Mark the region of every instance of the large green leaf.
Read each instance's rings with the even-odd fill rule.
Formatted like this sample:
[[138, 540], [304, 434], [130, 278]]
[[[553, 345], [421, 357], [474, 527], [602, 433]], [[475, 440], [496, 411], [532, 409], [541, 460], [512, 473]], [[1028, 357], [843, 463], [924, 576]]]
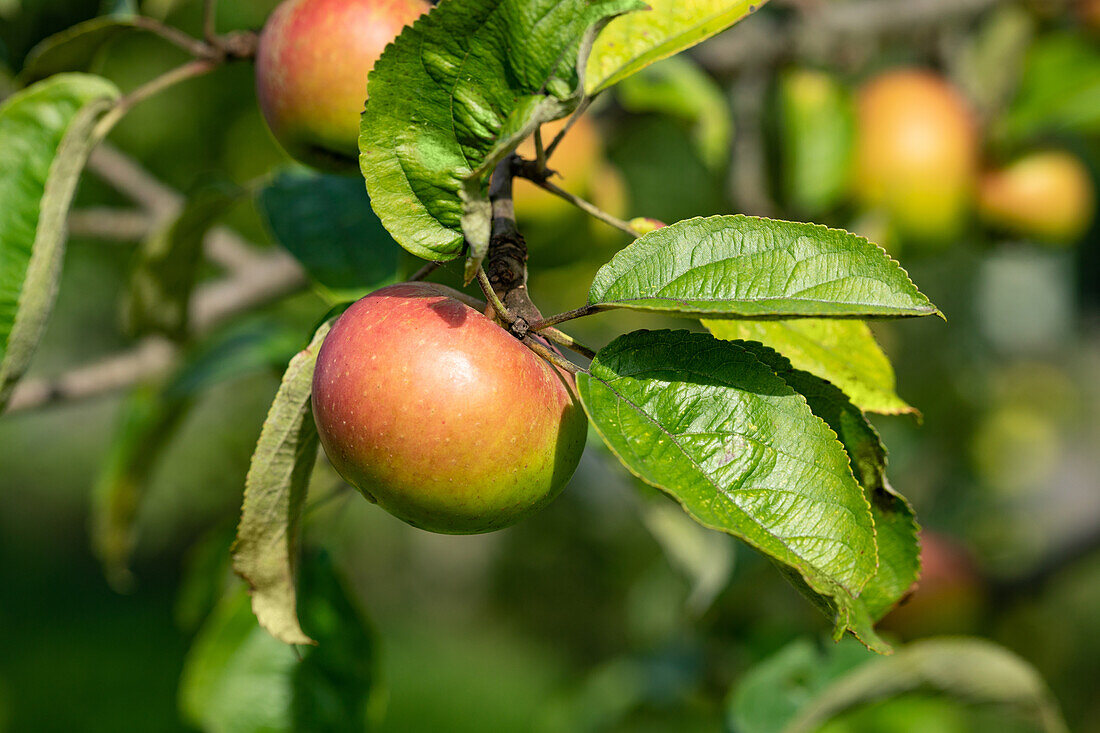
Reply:
[[118, 89], [106, 79], [82, 74], [60, 75], [27, 88], [0, 104], [0, 407], [2, 411], [13, 386], [25, 371], [51, 311], [64, 252], [67, 211], [87, 157], [95, 142], [93, 132], [97, 119], [118, 97]]
[[593, 95], [655, 62], [684, 50], [726, 29], [764, 4], [768, 0], [647, 0], [650, 10], [643, 13], [636, 13], [613, 20], [597, 37], [585, 73], [585, 94]]
[[1049, 690], [1035, 669], [1022, 659], [1005, 649], [986, 640], [961, 638], [928, 639], [900, 649], [893, 657], [873, 659], [828, 686], [787, 725], [782, 730], [786, 733], [808, 733], [819, 729], [825, 722], [847, 710], [879, 700], [918, 690], [932, 690], [969, 703], [1000, 705], [1014, 711], [1021, 717], [1031, 721], [1048, 733], [1063, 733], [1068, 730]]
[[833, 603], [836, 635], [848, 629], [869, 629], [871, 623], [858, 597], [877, 568], [874, 529], [868, 503], [852, 474], [847, 456], [830, 428], [810, 411], [805, 399], [743, 345], [685, 331], [640, 331], [618, 338], [598, 353], [589, 372], [578, 374], [577, 383], [582, 402], [594, 426], [617, 457], [638, 477], [674, 496], [699, 523], [735, 535], [799, 575], [810, 588]]
[[722, 318], [760, 318], [806, 316], [854, 317], [909, 317], [939, 313], [935, 306], [917, 290], [903, 269], [880, 248], [860, 236], [818, 225], [779, 221], [740, 215], [688, 219], [648, 233], [627, 246], [597, 272], [587, 300], [594, 307], [661, 311], [671, 315]]
[[282, 368], [299, 348], [302, 335], [296, 330], [270, 320], [257, 318], [236, 323], [205, 340], [184, 357], [180, 365], [164, 383], [138, 385], [123, 402], [105, 461], [96, 480], [92, 506], [92, 544], [110, 582], [117, 587], [126, 587], [130, 578], [128, 564], [136, 538], [138, 516], [152, 474], [162, 454], [199, 395], [212, 385], [268, 369]]
[[[881, 619], [912, 587], [919, 577], [920, 567], [918, 529], [912, 508], [904, 498], [893, 490], [886, 477], [886, 451], [877, 433], [861, 411], [835, 386], [807, 372], [795, 369], [787, 359], [771, 349], [754, 342], [739, 342], [774, 371], [790, 386], [805, 397], [812, 412], [824, 421], [834, 432], [847, 452], [852, 470], [870, 505], [875, 527], [878, 563], [875, 575], [863, 589], [858, 600], [873, 621]], [[856, 629], [856, 633], [862, 637], [863, 629]]]
[[190, 299], [198, 277], [202, 260], [204, 239], [209, 229], [245, 194], [243, 189], [227, 183], [213, 183], [198, 187], [191, 195], [177, 217], [154, 232], [140, 245], [131, 277], [129, 293], [124, 306], [124, 318], [131, 333], [135, 335], [158, 333], [180, 340], [187, 336]]
[[469, 243], [468, 280], [488, 247], [491, 217], [486, 185], [494, 166], [544, 122], [564, 116], [576, 107], [581, 97], [578, 65], [583, 67], [593, 34], [613, 15], [644, 6], [637, 0], [446, 0], [406, 30], [387, 48], [369, 77], [369, 93], [360, 133], [361, 167], [373, 207], [394, 239], [411, 253], [430, 260], [450, 260], [463, 253], [464, 241]]
[[295, 583], [300, 521], [311, 472], [316, 458], [319, 442], [310, 402], [313, 374], [318, 352], [331, 326], [331, 320], [318, 329], [309, 346], [291, 360], [265, 422], [247, 475], [241, 517], [233, 553], [233, 568], [250, 586], [253, 610], [260, 624], [276, 638], [287, 644], [308, 644], [313, 642], [300, 628], [296, 610]]
[[784, 197], [792, 210], [802, 216], [813, 217], [836, 206], [848, 192], [853, 168], [853, 155], [855, 135], [855, 112], [851, 96], [838, 80], [824, 72], [797, 68], [783, 74], [779, 77], [777, 98], [781, 167]]
[[46, 38], [33, 47], [26, 58], [19, 78], [26, 84], [61, 72], [72, 71], [84, 71], [90, 68], [98, 55], [109, 43], [120, 36], [139, 28], [140, 20], [122, 15], [111, 15], [91, 19], [77, 24]]
[[781, 353], [797, 368], [811, 373], [836, 385], [859, 407], [866, 411], [884, 414], [912, 413], [916, 411], [896, 394], [896, 378], [891, 364], [876, 341], [867, 324], [859, 320], [802, 318], [785, 320], [704, 320], [703, 324], [717, 337], [729, 340], [759, 341]]
[[302, 170], [283, 172], [259, 193], [258, 205], [276, 239], [299, 260], [315, 283], [331, 302], [354, 300], [377, 288], [397, 281], [401, 264], [401, 252], [370, 207], [370, 202], [360, 178], [317, 174]]
[[732, 114], [728, 101], [720, 86], [697, 65], [685, 57], [673, 57], [653, 65], [624, 81], [617, 89], [618, 98], [625, 109], [632, 112], [653, 112], [664, 114], [687, 123], [690, 127], [691, 138], [699, 158], [710, 170], [721, 171], [728, 165], [730, 157], [730, 143], [733, 129]]
[[324, 555], [305, 562], [300, 589], [302, 623], [320, 643], [300, 652], [275, 640], [257, 624], [244, 589], [238, 586], [225, 597], [201, 629], [187, 657], [180, 684], [180, 705], [187, 720], [207, 733], [276, 733], [311, 730], [320, 733], [360, 733], [371, 729], [376, 706], [378, 667], [374, 635], [363, 615]]

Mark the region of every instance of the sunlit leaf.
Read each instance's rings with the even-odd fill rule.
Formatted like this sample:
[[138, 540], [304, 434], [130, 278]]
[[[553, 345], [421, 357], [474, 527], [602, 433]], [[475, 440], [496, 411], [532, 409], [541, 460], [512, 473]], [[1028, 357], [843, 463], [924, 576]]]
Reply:
[[802, 318], [786, 320], [704, 320], [703, 324], [717, 337], [730, 340], [758, 341], [783, 354], [797, 368], [811, 373], [836, 385], [860, 408], [866, 411], [884, 414], [912, 413], [916, 411], [896, 394], [895, 371], [865, 322], [851, 319], [824, 319]]
[[619, 101], [630, 112], [656, 112], [681, 120], [689, 126], [692, 140], [700, 160], [712, 170], [722, 170], [729, 162], [733, 124], [730, 106], [719, 85], [698, 66], [685, 57], [673, 57], [649, 67], [623, 81], [617, 89]]
[[53, 306], [64, 250], [68, 209], [86, 159], [94, 144], [93, 133], [96, 122], [118, 96], [118, 89], [106, 79], [82, 74], [60, 75], [32, 86], [6, 99], [0, 107], [0, 308], [0, 406], [2, 410], [15, 383], [26, 370]]
[[598, 353], [589, 372], [577, 375], [579, 394], [593, 425], [617, 457], [636, 476], [676, 498], [693, 518], [706, 526], [733, 534], [797, 574], [808, 586], [833, 604], [836, 635], [850, 628], [871, 628], [858, 596], [874, 574], [877, 564], [873, 524], [867, 501], [852, 474], [846, 453], [826, 424], [809, 410], [806, 400], [742, 345], [687, 331], [640, 331], [618, 338]]
[[903, 269], [879, 247], [856, 235], [818, 225], [778, 221], [741, 215], [687, 219], [643, 235], [621, 251], [597, 272], [587, 302], [599, 308], [619, 307], [640, 310], [652, 310], [680, 316], [709, 316], [713, 318], [758, 318], [804, 316], [859, 317], [910, 317], [939, 313], [935, 306], [917, 290]]
[[468, 242], [467, 280], [488, 248], [491, 214], [487, 192], [488, 179], [495, 165], [544, 122], [564, 116], [578, 105], [581, 95], [578, 65], [583, 67], [592, 36], [610, 17], [642, 6], [637, 0], [470, 0], [466, 2], [444, 2], [404, 31], [377, 62], [369, 79], [369, 94], [360, 134], [360, 162], [372, 205], [392, 237], [409, 252], [426, 259], [449, 260], [459, 256]]
[[[812, 412], [824, 421], [836, 434], [848, 455], [852, 470], [870, 505], [875, 527], [879, 563], [874, 576], [865, 586], [858, 600], [872, 621], [877, 621], [896, 605], [918, 579], [920, 568], [920, 549], [917, 537], [918, 529], [912, 508], [904, 498], [893, 490], [886, 476], [886, 451], [877, 433], [861, 411], [835, 386], [807, 372], [794, 369], [789, 361], [773, 350], [756, 343], [738, 342], [775, 371], [792, 388], [805, 397]], [[863, 639], [864, 629], [855, 629], [856, 635]]]
[[314, 642], [301, 630], [296, 610], [295, 583], [300, 521], [311, 471], [315, 462], [319, 441], [310, 406], [312, 378], [318, 352], [331, 325], [329, 321], [318, 329], [309, 346], [291, 360], [263, 427], [247, 476], [241, 518], [233, 551], [233, 569], [248, 582], [252, 596], [252, 608], [260, 624], [276, 638], [287, 644], [308, 644]]
[[766, 0], [646, 0], [651, 10], [641, 13], [634, 13], [614, 20], [597, 37], [586, 69], [584, 86], [586, 94], [591, 95], [616, 83], [655, 62], [684, 50], [724, 30], [760, 7]]
[[354, 300], [380, 287], [397, 281], [401, 264], [401, 252], [370, 207], [370, 202], [360, 178], [320, 174], [297, 170], [282, 173], [259, 193], [258, 204], [276, 240], [300, 261], [313, 281], [330, 302]]

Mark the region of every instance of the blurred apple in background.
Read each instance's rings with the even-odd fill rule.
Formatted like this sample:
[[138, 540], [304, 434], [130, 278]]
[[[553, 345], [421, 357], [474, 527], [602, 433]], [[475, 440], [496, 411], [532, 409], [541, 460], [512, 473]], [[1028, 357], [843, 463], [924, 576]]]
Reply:
[[928, 248], [944, 248], [959, 234], [972, 204], [977, 175], [978, 140], [975, 117], [966, 99], [942, 77], [930, 71], [918, 69], [903, 69], [883, 73], [865, 84], [858, 93], [855, 192], [862, 207], [882, 210], [903, 239], [919, 241]]
[[[570, 128], [548, 162], [548, 167], [558, 173], [549, 180], [560, 187], [582, 197], [588, 196], [595, 183], [594, 178], [605, 164], [603, 160], [603, 148], [596, 125], [589, 117], [581, 116]], [[515, 179], [513, 192], [516, 215], [518, 220], [541, 222], [552, 221], [574, 210], [572, 204], [524, 179]], [[544, 124], [541, 129], [543, 144], [548, 147], [568, 121], [569, 117]], [[536, 158], [536, 148], [532, 137], [523, 142], [516, 151], [522, 156], [531, 159]]]
[[881, 628], [899, 634], [906, 639], [942, 634], [973, 632], [983, 610], [985, 592], [982, 579], [969, 552], [952, 538], [923, 528], [920, 533], [922, 570], [921, 577], [909, 596], [881, 621]]
[[1096, 208], [1096, 190], [1088, 170], [1080, 160], [1068, 152], [1053, 150], [1027, 154], [1001, 169], [984, 173], [980, 184], [978, 202], [980, 215], [985, 222], [1000, 229], [1044, 243], [1067, 244], [1075, 242], [1090, 227]]

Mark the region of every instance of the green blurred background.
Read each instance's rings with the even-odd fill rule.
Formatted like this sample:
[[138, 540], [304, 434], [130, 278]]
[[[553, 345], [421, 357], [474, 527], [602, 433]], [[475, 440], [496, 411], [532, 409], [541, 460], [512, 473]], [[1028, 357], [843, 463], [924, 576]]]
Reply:
[[[1100, 158], [1100, 31], [1081, 20], [1086, 10], [1068, 3], [994, 3], [903, 28], [834, 30], [794, 42], [826, 2], [773, 5], [693, 52], [689, 70], [670, 68], [672, 95], [638, 86], [600, 100], [592, 114], [601, 150], [584, 152], [595, 172], [569, 175], [617, 214], [673, 220], [742, 210], [859, 229], [887, 246], [949, 319], [876, 324], [874, 330], [897, 368], [899, 393], [924, 415], [873, 418], [890, 450], [892, 482], [910, 498], [926, 531], [926, 581], [914, 598], [884, 623], [895, 640], [965, 632], [995, 640], [1035, 665], [1055, 693], [1073, 731], [1100, 731], [1100, 236], [1097, 225], [1071, 242], [1054, 245], [984, 226], [971, 215], [958, 235], [933, 243], [908, 241], [842, 194], [798, 193], [797, 175], [820, 184], [830, 169], [811, 154], [809, 169], [792, 172], [791, 120], [782, 85], [789, 74], [812, 68], [848, 91], [884, 69], [907, 64], [940, 71], [968, 95], [983, 117], [982, 163], [996, 166], [1022, 152], [1054, 146], [1081, 159], [1095, 182]], [[551, 508], [519, 526], [487, 536], [441, 537], [412, 529], [345, 490], [307, 513], [305, 542], [328, 551], [371, 623], [380, 681], [371, 704], [371, 724], [383, 731], [720, 731], [728, 696], [749, 669], [798, 638], [825, 638], [828, 624], [766, 562], [730, 538], [693, 529], [633, 485], [593, 439], [575, 478]], [[179, 710], [178, 688], [185, 657], [216, 592], [203, 588], [221, 579], [249, 459], [281, 371], [274, 367], [203, 390], [150, 471], [138, 521], [132, 584], [121, 594], [110, 587], [90, 547], [89, 508], [120, 419], [121, 397], [116, 395], [0, 417], [0, 630], [0, 731], [190, 731]], [[243, 62], [177, 87], [135, 109], [110, 138], [168, 185], [185, 192], [213, 175], [247, 185], [288, 162], [271, 139], [256, 108], [251, 67]], [[51, 374], [114, 352], [129, 342], [118, 315], [135, 245], [73, 236], [69, 244], [57, 307], [33, 366], [33, 374]], [[613, 230], [569, 212], [527, 222], [533, 297], [547, 314], [582, 304], [592, 273], [627, 239]], [[833, 727], [852, 731], [1029, 730], [1004, 714], [921, 694], [867, 708]], [[38, 40], [103, 11], [98, 0], [0, 1], [0, 61], [13, 72]], [[127, 90], [184, 60], [154, 37], [123, 36], [97, 61], [97, 70]], [[331, 305], [320, 292], [305, 291], [265, 308], [261, 317], [290, 335], [291, 354]], [[575, 335], [598, 346], [625, 329], [668, 324], [634, 314], [607, 314], [575, 323]], [[275, 3], [267, 0], [222, 2], [220, 28], [258, 28]], [[197, 34], [201, 2], [149, 0], [141, 9]], [[223, 219], [249, 241], [274, 247], [252, 201], [244, 201]], [[124, 205], [127, 200], [87, 174], [75, 206]], [[314, 496], [340, 491], [336, 475], [322, 464], [315, 475]], [[830, 118], [823, 111], [808, 127], [819, 133]], [[1077, 99], [1068, 112], [1042, 95], [1054, 100]], [[454, 283], [459, 273], [448, 266], [440, 278]]]

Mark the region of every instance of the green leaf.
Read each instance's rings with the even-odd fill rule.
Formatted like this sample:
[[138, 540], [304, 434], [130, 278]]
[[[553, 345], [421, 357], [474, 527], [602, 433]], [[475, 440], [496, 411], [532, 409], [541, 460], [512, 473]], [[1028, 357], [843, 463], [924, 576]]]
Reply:
[[648, 67], [623, 82], [617, 89], [619, 99], [624, 108], [632, 112], [656, 112], [682, 120], [690, 126], [691, 138], [700, 160], [713, 171], [723, 170], [729, 162], [733, 125], [731, 111], [725, 95], [717, 83], [693, 62], [683, 57], [673, 57]]
[[823, 319], [803, 318], [786, 320], [704, 320], [703, 325], [716, 337], [729, 340], [759, 341], [781, 353], [797, 368], [811, 373], [834, 384], [850, 397], [853, 403], [865, 411], [886, 414], [916, 413], [915, 409], [897, 395], [895, 373], [888, 359], [879, 346], [866, 322], [848, 319]]
[[380, 287], [398, 281], [401, 262], [401, 252], [372, 210], [361, 179], [295, 170], [282, 173], [258, 194], [259, 208], [276, 240], [300, 261], [314, 282], [331, 303], [354, 300]]
[[908, 645], [891, 657], [874, 659], [837, 680], [801, 709], [797, 717], [782, 729], [785, 733], [800, 733], [814, 731], [829, 720], [847, 710], [879, 700], [918, 690], [933, 690], [971, 704], [995, 704], [1012, 710], [1049, 733], [1062, 733], [1068, 730], [1053, 698], [1041, 677], [1027, 662], [1003, 648], [985, 640], [959, 637], [927, 640]]
[[599, 308], [621, 307], [637, 310], [652, 310], [678, 316], [708, 316], [718, 318], [759, 318], [805, 316], [854, 317], [910, 317], [940, 313], [918, 290], [901, 267], [877, 246], [857, 235], [816, 225], [771, 220], [740, 215], [688, 219], [645, 234], [624, 249], [598, 271], [589, 292], [588, 303]]
[[791, 643], [772, 656], [750, 668], [740, 680], [729, 699], [726, 710], [726, 729], [734, 733], [779, 733], [787, 723], [797, 715], [798, 711], [833, 681], [875, 657], [854, 641], [843, 640], [838, 644], [823, 645], [804, 638]]
[[667, 499], [647, 488], [652, 497], [641, 498], [640, 514], [643, 524], [661, 547], [670, 564], [680, 572], [691, 584], [690, 594], [685, 605], [693, 615], [700, 616], [708, 609], [716, 597], [727, 585], [733, 570], [735, 555], [732, 543], [727, 536], [707, 529], [692, 520]]
[[198, 187], [191, 195], [177, 217], [150, 235], [139, 247], [124, 310], [124, 320], [132, 335], [158, 333], [180, 341], [187, 336], [190, 299], [198, 276], [203, 253], [203, 241], [208, 231], [245, 193], [243, 189], [227, 183], [214, 183]]
[[361, 125], [360, 163], [372, 204], [392, 238], [414, 255], [431, 260], [450, 260], [460, 255], [468, 241], [467, 280], [488, 248], [491, 214], [486, 185], [493, 168], [541, 124], [574, 111], [582, 96], [577, 68], [584, 65], [592, 36], [614, 15], [643, 6], [636, 0], [453, 0], [441, 4], [404, 31], [383, 54], [369, 77], [369, 95]]
[[214, 384], [284, 365], [298, 349], [301, 337], [297, 331], [266, 319], [252, 319], [238, 323], [213, 335], [184, 357], [180, 366], [164, 383], [138, 385], [123, 402], [105, 461], [96, 480], [91, 510], [92, 547], [113, 587], [125, 589], [132, 580], [128, 566], [136, 539], [138, 516], [152, 475], [163, 452], [200, 394]]
[[93, 130], [100, 115], [108, 109], [119, 94], [116, 86], [99, 77], [71, 74], [54, 77], [15, 94], [0, 105], [0, 289], [0, 411], [4, 407], [15, 383], [24, 373], [52, 309], [64, 253], [66, 214], [87, 156], [94, 145]]
[[135, 524], [151, 474], [176, 430], [189, 412], [190, 401], [165, 400], [159, 385], [146, 384], [135, 387], [123, 401], [105, 461], [96, 480], [92, 503], [92, 546], [112, 587], [120, 591], [127, 590], [132, 582], [129, 563], [135, 541]]
[[[874, 576], [863, 589], [858, 600], [872, 621], [877, 621], [890, 611], [913, 586], [920, 574], [920, 551], [917, 526], [913, 510], [905, 499], [894, 491], [886, 477], [886, 451], [878, 434], [861, 411], [835, 386], [807, 372], [794, 369], [788, 360], [771, 349], [756, 343], [739, 342], [771, 368], [795, 390], [805, 397], [812, 412], [820, 418], [834, 431], [848, 455], [851, 468], [870, 505], [875, 527], [878, 565]], [[856, 628], [856, 635], [867, 642], [865, 630]]]
[[91, 19], [77, 24], [46, 38], [33, 47], [28, 54], [19, 77], [23, 83], [30, 83], [61, 72], [88, 70], [105, 47], [117, 38], [139, 28], [140, 21], [124, 15], [111, 15]]
[[809, 587], [835, 605], [835, 634], [850, 628], [871, 626], [857, 597], [874, 574], [877, 562], [873, 524], [867, 501], [852, 475], [847, 456], [830, 429], [811, 412], [804, 399], [744, 346], [685, 331], [640, 331], [618, 338], [598, 353], [589, 372], [577, 376], [578, 391], [593, 425], [615, 455], [635, 476], [675, 497], [692, 517], [706, 526], [733, 534], [799, 575]]
[[186, 659], [180, 686], [180, 704], [187, 721], [209, 733], [276, 733], [304, 731], [361, 733], [371, 727], [377, 700], [377, 654], [373, 631], [324, 555], [305, 563], [300, 590], [302, 623], [320, 643], [299, 652], [275, 640], [260, 627], [250, 611], [248, 597], [243, 588], [235, 587], [221, 602], [200, 631]]
[[277, 639], [287, 644], [306, 644], [315, 643], [301, 629], [296, 612], [295, 579], [300, 522], [310, 476], [316, 457], [319, 441], [310, 406], [312, 378], [318, 352], [331, 326], [331, 320], [318, 329], [309, 346], [291, 360], [265, 422], [247, 475], [241, 518], [233, 551], [233, 568], [250, 586], [253, 610], [260, 624]]
[[825, 72], [797, 69], [782, 74], [779, 79], [777, 97], [780, 146], [780, 168], [783, 178], [784, 195], [790, 207], [801, 215], [812, 217], [834, 208], [848, 193], [852, 173], [855, 132], [855, 114], [851, 95], [835, 78]]
[[1094, 40], [1072, 33], [1050, 33], [1034, 43], [1026, 56], [1020, 88], [1007, 113], [994, 124], [994, 135], [1010, 145], [1019, 145], [1048, 133], [1076, 132], [1082, 134], [1100, 133], [1100, 50]]
[[995, 120], [1002, 116], [1018, 85], [1028, 49], [1037, 31], [1037, 19], [1024, 8], [1009, 3], [993, 7], [980, 21], [981, 25], [961, 40], [963, 44], [953, 60], [950, 76], [960, 87], [965, 96], [976, 106], [982, 120]]
[[614, 19], [597, 37], [585, 72], [585, 93], [591, 96], [655, 62], [680, 52], [724, 30], [762, 6], [768, 0], [646, 0], [651, 10]]

